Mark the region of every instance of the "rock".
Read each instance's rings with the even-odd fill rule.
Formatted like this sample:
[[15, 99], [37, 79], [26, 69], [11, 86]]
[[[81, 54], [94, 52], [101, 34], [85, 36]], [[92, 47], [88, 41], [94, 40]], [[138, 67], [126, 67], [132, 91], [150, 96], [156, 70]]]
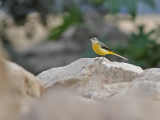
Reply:
[[133, 81], [149, 81], [156, 82], [160, 82], [160, 69], [158, 68], [150, 68], [152, 69], [147, 69], [142, 72], [138, 78]]
[[[71, 86], [74, 87], [75, 85], [77, 90], [78, 89], [84, 96], [89, 97], [95, 96], [95, 94], [100, 94], [102, 93], [108, 96], [115, 94], [117, 90], [113, 90], [113, 92], [112, 93], [110, 89], [120, 89], [128, 86], [129, 84], [126, 82], [130, 82], [139, 76], [139, 75], [143, 70], [139, 67], [129, 64], [125, 63], [111, 62], [105, 58], [103, 63], [101, 64], [97, 61], [96, 61], [92, 58], [82, 58], [66, 66], [57, 68], [53, 68], [48, 70], [41, 73], [37, 76], [40, 81], [45, 84], [45, 88], [63, 87], [64, 88]], [[109, 84], [116, 83], [120, 83], [124, 82], [128, 84], [122, 85], [117, 84], [113, 87], [109, 86], [108, 84]], [[108, 85], [108, 89], [107, 86], [107, 85]]]
[[21, 67], [14, 63], [4, 60], [0, 59], [0, 68], [1, 66], [0, 73], [0, 114], [0, 119], [3, 120], [12, 120], [18, 116], [20, 112], [21, 113], [25, 113], [29, 107], [29, 103], [30, 104], [35, 101], [38, 96], [39, 98], [43, 90], [43, 85], [40, 81], [39, 82], [35, 76], [25, 70]]
[[159, 83], [160, 69], [156, 68], [144, 70], [144, 71], [139, 67], [125, 63], [111, 62], [105, 58], [102, 64], [98, 63], [98, 62], [91, 58], [82, 58], [66, 66], [58, 68], [53, 68], [49, 70], [45, 71], [41, 73], [37, 76], [45, 85], [46, 91], [43, 97], [39, 102], [32, 106], [29, 112], [24, 116], [22, 116], [20, 120], [37, 120], [41, 119], [43, 120], [62, 119], [73, 120], [77, 119], [82, 120], [86, 120], [90, 119], [95, 120], [134, 120], [159, 120], [160, 118], [159, 112], [160, 108], [159, 95], [160, 87]]
[[134, 120], [132, 119], [139, 120], [159, 120], [160, 116], [159, 117], [160, 104], [156, 104], [154, 107], [154, 104], [149, 102], [138, 100], [138, 98], [125, 97], [117, 99], [115, 97], [107, 99], [89, 99], [82, 96], [73, 91], [59, 89], [55, 89], [46, 92], [43, 97], [39, 102], [32, 106], [28, 113], [22, 116], [20, 120], [52, 120], [56, 119], [63, 120], [63, 119], [70, 120], [118, 120]]
[[[32, 97], [40, 97], [41, 92], [41, 88], [40, 88], [42, 85], [43, 84], [39, 81], [37, 79], [34, 75], [25, 70], [21, 67], [14, 63], [7, 61], [1, 60], [1, 63], [2, 61], [4, 67], [3, 72], [4, 72], [4, 76], [6, 80], [5, 82], [7, 82], [11, 85], [10, 88], [8, 88], [6, 87], [7, 90], [12, 89], [16, 89], [14, 91], [19, 93], [19, 95], [25, 97], [23, 96], [29, 97], [27, 96]], [[5, 83], [0, 84], [2, 85]], [[12, 90], [10, 91], [14, 92]], [[17, 94], [16, 92], [15, 94]]]
[[132, 83], [130, 89], [129, 87], [127, 91], [126, 92], [127, 94], [131, 94], [135, 96], [137, 96], [141, 98], [146, 99], [146, 98], [149, 99], [156, 100], [160, 100], [160, 69], [158, 68], [150, 68], [152, 69], [147, 69], [142, 72]]
[[[68, 119], [75, 120], [77, 119], [82, 120], [88, 118], [95, 120], [94, 116], [96, 115], [96, 111], [95, 110], [93, 115], [90, 114], [94, 112], [91, 111], [95, 109], [99, 106], [94, 106], [98, 103], [90, 99], [87, 99], [81, 96], [78, 96], [76, 95], [72, 92], [67, 91], [55, 90], [56, 91], [51, 91], [45, 94], [38, 104], [32, 106], [30, 111], [25, 115], [23, 117], [22, 115], [20, 120], [59, 120], [57, 119], [61, 120], [63, 119], [70, 120]], [[84, 110], [82, 109], [85, 108]], [[46, 102], [47, 101], [49, 102]]]

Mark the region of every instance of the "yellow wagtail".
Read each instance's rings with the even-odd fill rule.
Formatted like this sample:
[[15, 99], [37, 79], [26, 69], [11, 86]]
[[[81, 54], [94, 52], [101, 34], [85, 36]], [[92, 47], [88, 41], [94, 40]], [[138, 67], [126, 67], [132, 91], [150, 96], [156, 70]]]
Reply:
[[[110, 54], [115, 55], [122, 58], [126, 60], [129, 60], [115, 53], [107, 46], [101, 42], [96, 38], [92, 38], [91, 40], [92, 44], [92, 47], [95, 53], [97, 53], [99, 55], [103, 56], [104, 59], [105, 55]], [[103, 62], [103, 59], [102, 60]]]

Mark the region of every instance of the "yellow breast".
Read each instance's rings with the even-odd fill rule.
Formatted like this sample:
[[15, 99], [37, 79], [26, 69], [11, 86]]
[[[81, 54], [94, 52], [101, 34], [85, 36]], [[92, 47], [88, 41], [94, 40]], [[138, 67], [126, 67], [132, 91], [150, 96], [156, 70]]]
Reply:
[[108, 54], [108, 51], [104, 49], [102, 49], [100, 45], [97, 43], [95, 44], [93, 44], [92, 47], [95, 53], [99, 54], [100, 55], [104, 55]]

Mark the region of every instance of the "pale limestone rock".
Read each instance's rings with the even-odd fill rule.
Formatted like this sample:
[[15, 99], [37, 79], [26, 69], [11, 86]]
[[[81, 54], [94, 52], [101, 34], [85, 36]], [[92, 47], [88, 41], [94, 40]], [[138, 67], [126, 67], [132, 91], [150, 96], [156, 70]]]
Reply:
[[[143, 70], [139, 67], [124, 63], [111, 62], [106, 59], [102, 64], [97, 63], [92, 59], [81, 59], [67, 66], [59, 68], [54, 68], [49, 70], [42, 73], [37, 76], [41, 81], [45, 83], [46, 88], [53, 88], [47, 90], [42, 99], [34, 106], [32, 106], [31, 110], [24, 116], [19, 120], [40, 120], [51, 120], [55, 119], [64, 120], [62, 119], [69, 120], [119, 120], [160, 120], [159, 110], [160, 112], [160, 104], [159, 100], [160, 92], [160, 84], [159, 79], [160, 73], [160, 69], [153, 69]], [[47, 84], [47, 80], [51, 80], [49, 84]], [[106, 77], [106, 73], [108, 76]], [[66, 75], [64, 76], [60, 75]]]
[[[46, 88], [51, 87], [56, 83], [59, 82], [64, 83], [62, 82], [73, 80], [77, 80], [82, 81], [85, 79], [89, 80], [94, 74], [95, 76], [93, 77], [98, 77], [97, 80], [98, 82], [98, 79], [101, 79], [101, 82], [111, 83], [128, 82], [129, 82], [136, 78], [143, 70], [139, 67], [129, 64], [125, 63], [111, 62], [106, 59], [104, 61], [102, 64], [100, 64], [92, 58], [82, 58], [66, 66], [57, 68], [53, 68], [45, 71], [41, 73], [36, 77], [40, 78], [38, 79], [44, 83]], [[102, 78], [103, 76], [104, 78]], [[105, 77], [104, 76], [105, 74]]]
[[107, 100], [101, 99], [89, 99], [82, 96], [72, 91], [68, 91], [66, 88], [65, 90], [59, 89], [56, 89], [46, 92], [43, 97], [37, 104], [32, 106], [29, 112], [23, 116], [22, 116], [20, 120], [158, 120], [160, 119], [159, 112], [160, 108], [160, 104], [155, 105], [151, 102], [146, 100], [147, 101], [145, 101], [138, 99], [140, 98], [123, 96], [123, 97], [118, 99], [114, 97], [111, 99], [105, 99]]
[[131, 86], [126, 92], [126, 94], [130, 94], [136, 96], [136, 97], [140, 97], [144, 99], [149, 99], [156, 100], [160, 100], [160, 69], [158, 68], [150, 68], [152, 69], [147, 69], [142, 72], [131, 84]]
[[29, 103], [30, 104], [35, 101], [37, 97], [40, 97], [41, 91], [43, 88], [43, 84], [37, 80], [37, 78], [33, 75], [25, 70], [21, 67], [14, 63], [4, 60], [0, 59], [0, 100], [0, 119], [3, 120], [14, 120], [14, 117], [16, 120], [16, 117], [20, 114], [18, 113], [22, 113], [26, 112], [29, 107]]
[[[143, 70], [139, 67], [129, 64], [125, 63], [111, 62], [110, 61], [106, 59], [101, 63], [92, 58], [82, 58], [66, 66], [57, 68], [53, 68], [49, 70], [43, 72], [38, 75], [39, 80], [45, 84], [45, 88], [50, 88], [61, 87], [65, 88], [71, 86], [76, 86], [76, 90], [77, 90], [83, 95], [87, 97], [92, 97], [96, 95], [99, 96], [111, 96], [115, 94], [121, 89], [130, 86], [130, 85], [131, 84], [126, 82], [130, 82], [139, 76], [139, 75]], [[108, 84], [112, 84], [113, 83], [127, 83], [125, 84], [115, 84], [112, 86]]]
[[[23, 69], [23, 68], [16, 64], [12, 62], [2, 60], [2, 61], [4, 64], [5, 79], [7, 79], [6, 82], [8, 79], [8, 84], [10, 84], [10, 88], [5, 87], [7, 88], [5, 89], [14, 89], [18, 92], [20, 96], [25, 96], [36, 97], [40, 97], [41, 92], [41, 88], [43, 85], [34, 75]], [[17, 94], [16, 92], [15, 94]]]
[[90, 75], [91, 75], [90, 71], [87, 71], [87, 69], [90, 65], [94, 63], [94, 59], [87, 59], [83, 58], [85, 59], [81, 59], [74, 62], [66, 66], [57, 68], [53, 68], [48, 70], [41, 73], [37, 76], [40, 81], [43, 82], [46, 88], [51, 87], [56, 83], [63, 83], [67, 81], [77, 81], [75, 80], [81, 81], [85, 79], [87, 79], [88, 80]]
[[149, 81], [156, 82], [160, 82], [160, 68], [150, 68], [152, 69], [148, 69], [144, 70], [142, 74], [140, 74], [140, 76], [136, 79], [133, 81]]

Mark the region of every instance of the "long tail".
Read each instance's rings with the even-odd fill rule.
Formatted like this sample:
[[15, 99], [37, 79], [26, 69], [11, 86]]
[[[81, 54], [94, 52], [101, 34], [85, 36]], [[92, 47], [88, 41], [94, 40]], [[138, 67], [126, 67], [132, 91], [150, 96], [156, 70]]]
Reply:
[[128, 59], [115, 53], [111, 51], [110, 50], [108, 54], [112, 54], [122, 58], [122, 59], [127, 60], [128, 60]]

